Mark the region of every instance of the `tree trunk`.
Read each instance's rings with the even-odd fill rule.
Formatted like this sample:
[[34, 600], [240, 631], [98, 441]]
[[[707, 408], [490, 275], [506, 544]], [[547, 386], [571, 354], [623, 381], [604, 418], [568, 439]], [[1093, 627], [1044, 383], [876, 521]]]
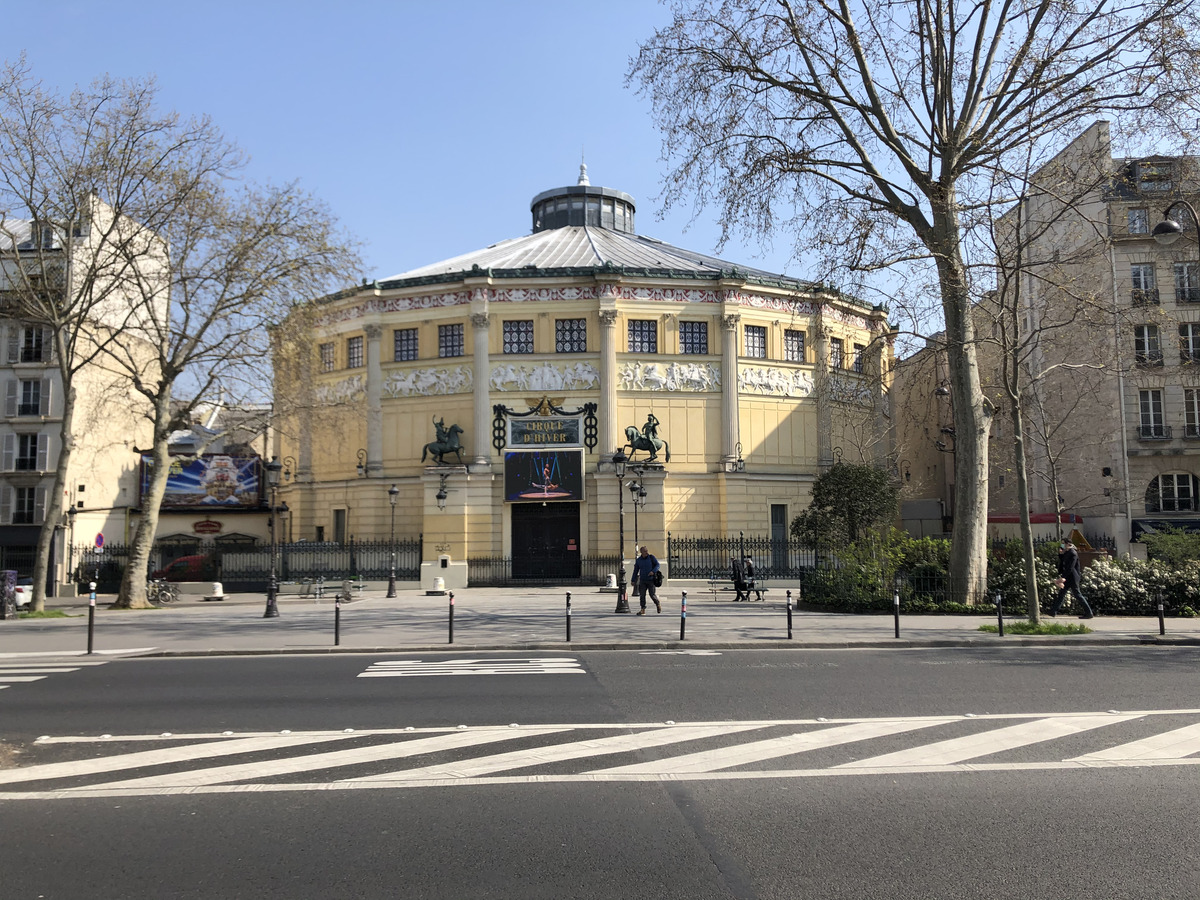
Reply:
[[1014, 435], [1014, 453], [1020, 514], [1020, 525], [1025, 571], [1028, 619], [1035, 624], [1040, 624], [1040, 609], [1036, 573], [1036, 561], [1029, 503], [1028, 478], [1025, 455], [1025, 443], [1023, 431], [1023, 416], [1019, 402], [1013, 402], [1011, 417]]
[[169, 475], [170, 460], [168, 449], [171, 421], [170, 409], [171, 393], [169, 388], [153, 401], [155, 414], [152, 452], [153, 468], [148, 481], [146, 493], [141, 497], [141, 515], [130, 545], [130, 551], [118, 598], [114, 605], [120, 608], [150, 608], [146, 587], [149, 562], [159, 519], [159, 509]]
[[[59, 432], [61, 448], [57, 461], [53, 485], [47, 493], [43, 520], [39, 533], [34, 561], [31, 609], [35, 612], [45, 611], [46, 584], [49, 574], [49, 561], [51, 546], [63, 514], [63, 495], [66, 488], [71, 456], [74, 446], [73, 427], [76, 395], [73, 384], [73, 374], [69, 366], [60, 364], [59, 369], [63, 387], [63, 409]], [[64, 360], [65, 345], [60, 331], [56, 336], [55, 351], [57, 359]]]

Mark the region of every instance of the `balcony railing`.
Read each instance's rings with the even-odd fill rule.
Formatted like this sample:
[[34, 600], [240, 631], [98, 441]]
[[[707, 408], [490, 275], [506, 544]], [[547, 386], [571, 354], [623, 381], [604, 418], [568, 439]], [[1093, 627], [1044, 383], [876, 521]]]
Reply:
[[1136, 436], [1138, 440], [1151, 441], [1172, 440], [1172, 426], [1160, 424], [1141, 424], [1136, 431]]
[[1162, 351], [1150, 351], [1148, 352], [1139, 352], [1135, 353], [1135, 365], [1143, 368], [1160, 367], [1164, 365], [1164, 357]]
[[1131, 301], [1134, 306], [1138, 306], [1159, 305], [1160, 301], [1159, 296], [1159, 292], [1157, 288], [1139, 289], [1134, 288], [1131, 292]]
[[1200, 288], [1194, 287], [1183, 288], [1181, 287], [1175, 287], [1175, 298], [1177, 303], [1200, 303]]

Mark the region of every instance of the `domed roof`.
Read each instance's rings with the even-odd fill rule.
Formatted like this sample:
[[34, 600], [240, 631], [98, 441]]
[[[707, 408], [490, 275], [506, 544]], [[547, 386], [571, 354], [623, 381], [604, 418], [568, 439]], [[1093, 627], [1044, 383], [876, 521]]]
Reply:
[[539, 193], [531, 202], [533, 233], [392, 276], [376, 283], [382, 288], [450, 280], [485, 272], [495, 277], [523, 277], [585, 275], [596, 271], [632, 270], [645, 276], [705, 278], [736, 277], [775, 283], [801, 284], [795, 278], [733, 263], [637, 234], [633, 230], [634, 199], [626, 193], [589, 185], [585, 166], [581, 166], [580, 181], [575, 185]]

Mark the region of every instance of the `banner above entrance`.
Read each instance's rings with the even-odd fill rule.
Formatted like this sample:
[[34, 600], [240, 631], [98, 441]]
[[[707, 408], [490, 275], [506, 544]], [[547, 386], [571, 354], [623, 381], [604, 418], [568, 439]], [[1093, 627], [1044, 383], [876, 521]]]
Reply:
[[533, 418], [508, 420], [510, 432], [508, 445], [514, 448], [546, 446], [582, 446], [580, 417], [538, 416]]
[[582, 501], [584, 497], [583, 450], [506, 451], [504, 481], [506, 502], [543, 502]]

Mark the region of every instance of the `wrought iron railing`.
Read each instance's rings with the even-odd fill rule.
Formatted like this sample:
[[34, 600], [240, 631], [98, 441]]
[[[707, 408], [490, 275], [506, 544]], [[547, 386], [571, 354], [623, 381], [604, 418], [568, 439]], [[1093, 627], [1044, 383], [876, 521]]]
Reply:
[[468, 583], [473, 586], [510, 587], [532, 587], [570, 585], [603, 585], [609, 574], [618, 574], [621, 563], [617, 556], [587, 556], [575, 558], [568, 564], [563, 561], [548, 559], [490, 556], [468, 558]]
[[667, 561], [670, 576], [676, 578], [724, 578], [730, 575], [733, 559], [748, 555], [753, 561], [757, 575], [762, 578], [798, 577], [817, 563], [817, 551], [811, 546], [792, 539], [782, 539], [760, 536], [737, 535], [720, 537], [677, 536], [667, 533]]

